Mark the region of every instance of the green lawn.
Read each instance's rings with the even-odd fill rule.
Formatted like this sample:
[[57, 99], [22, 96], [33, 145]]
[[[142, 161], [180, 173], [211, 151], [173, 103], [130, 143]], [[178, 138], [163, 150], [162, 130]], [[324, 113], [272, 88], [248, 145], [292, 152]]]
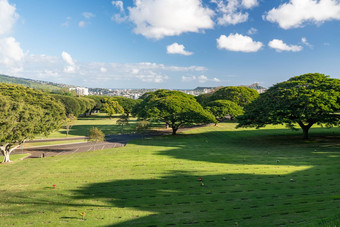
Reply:
[[[87, 136], [91, 127], [96, 127], [103, 131], [105, 134], [109, 134], [128, 133], [135, 131], [136, 123], [136, 118], [129, 118], [129, 125], [122, 128], [115, 123], [119, 119], [119, 115], [114, 116], [111, 120], [105, 113], [98, 113], [91, 116], [81, 117], [77, 119], [74, 126], [70, 129], [69, 133], [69, 137], [83, 136]], [[47, 138], [66, 138], [66, 130], [63, 126], [61, 129], [49, 135]], [[38, 136], [34, 139], [45, 139], [45, 136]]]
[[[191, 130], [177, 136], [167, 136], [147, 138], [130, 142], [127, 147], [37, 159], [27, 159], [0, 166], [0, 171], [3, 177], [0, 184], [0, 226], [117, 226], [121, 225], [142, 226], [192, 225], [205, 226], [234, 226], [236, 222], [241, 226], [317, 226], [322, 223], [326, 226], [333, 226], [339, 223], [340, 207], [340, 128], [327, 129], [317, 128], [311, 130], [311, 140], [301, 140], [301, 132], [275, 127], [257, 130], [234, 129], [235, 123], [224, 123], [214, 126]], [[202, 176], [204, 185], [197, 179]], [[85, 211], [85, 220], [81, 218]]]

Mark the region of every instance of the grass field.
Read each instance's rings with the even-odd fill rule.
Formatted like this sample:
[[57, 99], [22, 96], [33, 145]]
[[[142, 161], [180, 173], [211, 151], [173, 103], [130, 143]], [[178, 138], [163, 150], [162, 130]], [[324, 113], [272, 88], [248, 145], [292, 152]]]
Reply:
[[[115, 116], [111, 119], [104, 113], [100, 113], [89, 116], [83, 117], [78, 118], [75, 123], [73, 127], [69, 130], [69, 137], [84, 136], [88, 136], [89, 131], [91, 127], [96, 127], [103, 131], [106, 134], [110, 134], [127, 133], [135, 131], [136, 123], [136, 118], [129, 118], [129, 125], [125, 126], [122, 128], [115, 123], [119, 119], [119, 115]], [[34, 139], [57, 138], [66, 138], [66, 130], [63, 126], [61, 129], [51, 134], [47, 137], [43, 136], [39, 136]]]
[[[249, 226], [333, 226], [339, 224], [340, 206], [340, 129], [311, 129], [311, 140], [301, 140], [301, 132], [275, 127], [258, 130], [234, 129], [235, 123], [223, 123], [217, 127], [213, 126], [186, 131], [182, 135], [146, 138], [130, 142], [126, 147], [122, 148], [37, 159], [28, 159], [0, 166], [2, 178], [0, 184], [0, 226], [132, 226], [184, 226], [188, 225], [209, 226]], [[199, 180], [200, 176], [204, 185]]]

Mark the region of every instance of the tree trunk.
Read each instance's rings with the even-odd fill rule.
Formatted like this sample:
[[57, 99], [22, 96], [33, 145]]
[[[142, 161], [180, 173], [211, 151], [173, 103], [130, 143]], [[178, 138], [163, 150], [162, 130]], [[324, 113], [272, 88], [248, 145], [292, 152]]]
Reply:
[[309, 130], [312, 126], [314, 123], [310, 122], [310, 123], [307, 124], [309, 125], [304, 125], [300, 120], [298, 123], [302, 129], [303, 131], [303, 139], [307, 139], [309, 138], [308, 134]]
[[181, 123], [177, 125], [175, 124], [177, 123], [173, 122], [171, 123], [172, 131], [172, 135], [176, 135], [177, 131], [181, 125]]
[[9, 151], [5, 151], [4, 154], [3, 163], [11, 162], [10, 159], [10, 152]]
[[3, 163], [6, 163], [11, 162], [10, 159], [10, 155], [12, 152], [14, 150], [20, 146], [20, 144], [12, 148], [9, 147], [11, 147], [10, 144], [6, 144], [6, 145], [0, 147], [1, 153], [2, 153], [4, 157], [3, 159]]

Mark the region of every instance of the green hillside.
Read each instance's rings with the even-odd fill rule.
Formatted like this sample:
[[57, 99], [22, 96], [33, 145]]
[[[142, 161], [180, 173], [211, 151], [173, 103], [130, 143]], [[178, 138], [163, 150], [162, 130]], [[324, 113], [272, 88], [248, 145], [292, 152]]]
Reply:
[[14, 77], [0, 74], [0, 82], [4, 83], [8, 83], [17, 84], [32, 88], [48, 91], [57, 91], [63, 88], [68, 87], [69, 87], [69, 85], [53, 83], [54, 82], [50, 82], [35, 80], [23, 78]]

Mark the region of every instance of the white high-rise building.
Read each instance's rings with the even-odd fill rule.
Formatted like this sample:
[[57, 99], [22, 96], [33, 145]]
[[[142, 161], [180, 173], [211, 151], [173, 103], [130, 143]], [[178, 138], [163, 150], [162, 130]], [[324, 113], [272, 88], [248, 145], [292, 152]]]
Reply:
[[78, 96], [85, 96], [89, 95], [89, 93], [88, 88], [81, 87], [77, 87], [75, 88], [71, 88], [68, 90], [72, 91], [70, 90], [75, 90]]

